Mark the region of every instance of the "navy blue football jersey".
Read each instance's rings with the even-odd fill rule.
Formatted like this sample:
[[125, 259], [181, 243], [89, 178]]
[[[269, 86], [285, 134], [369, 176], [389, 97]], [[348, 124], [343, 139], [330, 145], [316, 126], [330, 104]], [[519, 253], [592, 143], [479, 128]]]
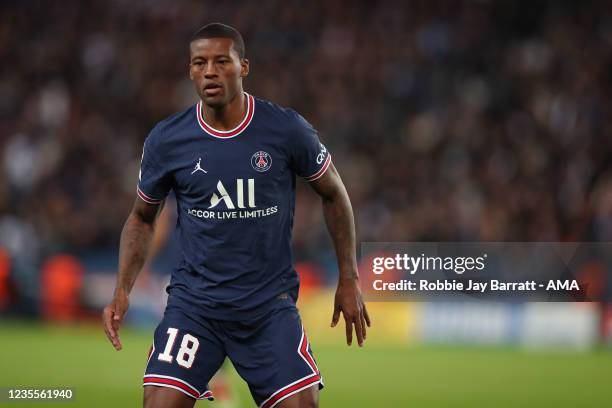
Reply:
[[204, 121], [201, 112], [201, 102], [158, 123], [145, 140], [137, 193], [141, 199], [152, 204], [161, 203], [171, 189], [175, 193], [178, 213], [177, 226], [181, 243], [182, 259], [173, 272], [168, 289], [168, 304], [186, 308], [207, 317], [225, 320], [238, 320], [263, 313], [270, 307], [277, 296], [285, 292], [296, 298], [300, 280], [292, 265], [291, 236], [295, 203], [296, 175], [311, 182], [322, 176], [330, 165], [331, 155], [321, 142], [315, 129], [296, 112], [246, 94], [247, 112], [241, 123], [234, 129], [227, 131], [215, 130]]

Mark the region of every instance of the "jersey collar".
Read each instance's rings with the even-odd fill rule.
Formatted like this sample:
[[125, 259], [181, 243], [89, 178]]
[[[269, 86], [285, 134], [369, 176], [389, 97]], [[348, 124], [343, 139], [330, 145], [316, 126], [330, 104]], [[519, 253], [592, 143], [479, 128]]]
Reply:
[[247, 110], [245, 116], [239, 125], [233, 129], [226, 131], [217, 130], [213, 128], [204, 121], [202, 114], [202, 101], [199, 101], [196, 106], [196, 114], [199, 125], [206, 133], [216, 138], [226, 139], [234, 137], [243, 132], [248, 126], [252, 120], [254, 115], [255, 105], [253, 96], [246, 93], [244, 93], [247, 98]]

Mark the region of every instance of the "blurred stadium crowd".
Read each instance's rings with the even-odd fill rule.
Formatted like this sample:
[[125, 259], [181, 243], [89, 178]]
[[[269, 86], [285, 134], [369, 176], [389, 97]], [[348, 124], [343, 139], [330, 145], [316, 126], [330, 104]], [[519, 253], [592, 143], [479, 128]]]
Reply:
[[[246, 92], [298, 110], [318, 129], [346, 183], [355, 209], [359, 241], [471, 240], [528, 241], [612, 240], [612, 173], [608, 172], [612, 149], [612, 8], [607, 1], [578, 2], [554, 1], [413, 1], [266, 1], [237, 3], [210, 1], [23, 1], [0, 2], [0, 214], [0, 245], [16, 269], [35, 271], [47, 256], [62, 252], [79, 254], [107, 248], [116, 252], [120, 230], [133, 201], [143, 140], [156, 122], [196, 101], [187, 73], [188, 40], [192, 32], [209, 21], [223, 21], [238, 28], [245, 38], [252, 72], [245, 82]], [[294, 239], [297, 259], [320, 258], [331, 251], [316, 195], [299, 193]]]

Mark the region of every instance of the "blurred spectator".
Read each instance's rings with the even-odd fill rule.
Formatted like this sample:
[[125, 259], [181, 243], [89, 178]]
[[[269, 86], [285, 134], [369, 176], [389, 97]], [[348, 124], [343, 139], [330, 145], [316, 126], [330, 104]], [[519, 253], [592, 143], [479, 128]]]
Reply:
[[57, 322], [68, 322], [77, 320], [80, 317], [81, 311], [80, 293], [83, 282], [83, 268], [79, 260], [71, 256], [65, 255], [59, 255], [51, 258], [45, 262], [42, 271], [42, 283], [41, 288], [42, 294], [42, 316], [47, 320]]

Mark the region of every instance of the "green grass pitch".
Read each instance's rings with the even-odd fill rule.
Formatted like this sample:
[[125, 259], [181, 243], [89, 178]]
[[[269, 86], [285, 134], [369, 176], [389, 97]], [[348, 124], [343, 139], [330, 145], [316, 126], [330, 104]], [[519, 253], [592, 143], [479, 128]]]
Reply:
[[[316, 339], [312, 339], [315, 355], [327, 386], [321, 393], [320, 406], [325, 407], [567, 407], [612, 407], [612, 351], [604, 350], [586, 352], [546, 351], [531, 352], [512, 349], [460, 347], [386, 346], [380, 344], [360, 349], [339, 344], [318, 344]], [[116, 353], [105, 338], [101, 327], [48, 327], [5, 320], [0, 326], [0, 387], [74, 387], [75, 401], [63, 403], [0, 402], [1, 407], [141, 407], [142, 393], [141, 381], [152, 331], [122, 330], [124, 350]], [[247, 389], [235, 373], [232, 380], [240, 396], [240, 407], [254, 407]], [[216, 404], [201, 400], [196, 406], [214, 408]]]

